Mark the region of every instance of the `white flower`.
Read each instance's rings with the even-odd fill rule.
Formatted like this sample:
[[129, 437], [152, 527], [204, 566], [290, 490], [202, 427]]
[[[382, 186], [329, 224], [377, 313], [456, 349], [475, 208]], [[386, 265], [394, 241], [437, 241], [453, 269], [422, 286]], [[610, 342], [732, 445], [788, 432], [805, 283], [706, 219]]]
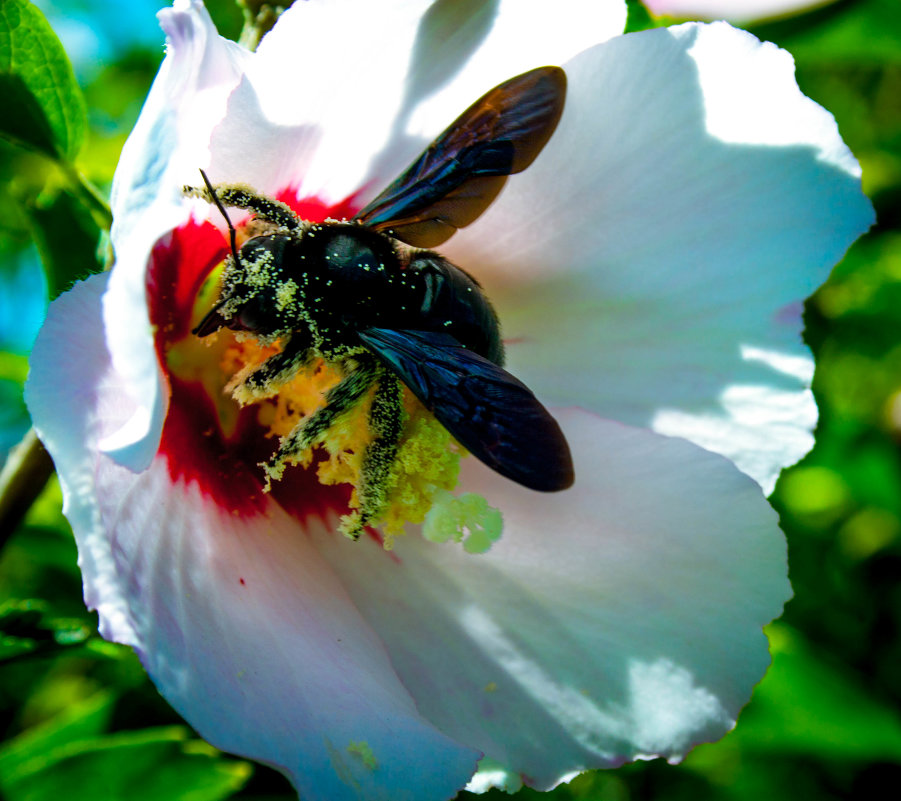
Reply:
[[737, 22], [746, 22], [768, 18], [788, 16], [830, 4], [835, 0], [644, 0], [644, 4], [654, 13], [660, 15], [669, 15], [682, 18], [725, 19]]
[[[28, 400], [36, 426], [56, 462], [78, 544], [88, 606], [98, 609], [103, 636], [133, 646], [163, 695], [210, 743], [285, 770], [305, 799], [442, 799], [467, 784], [483, 754], [510, 780], [546, 789], [574, 772], [658, 753], [672, 759], [730, 729], [769, 661], [763, 627], [788, 598], [784, 540], [762, 490], [809, 449], [816, 412], [809, 389], [812, 362], [800, 338], [800, 305], [873, 218], [859, 187], [859, 170], [829, 114], [799, 93], [789, 55], [725, 24], [684, 26], [622, 36], [623, 4], [584, 0], [452, 4], [419, 0], [311, 0], [293, 5], [253, 55], [218, 37], [201, 3], [180, 0], [159, 15], [168, 37], [168, 54], [119, 165], [113, 196], [116, 267], [77, 286], [53, 305], [34, 352]], [[534, 165], [512, 179], [490, 210], [440, 250], [479, 278], [498, 311], [508, 341], [508, 365], [554, 412], [570, 441], [577, 475], [572, 490], [534, 494], [465, 459], [458, 490], [476, 492], [503, 513], [504, 537], [485, 555], [407, 534], [389, 552], [374, 538], [353, 542], [335, 533], [348, 494], [298, 466], [264, 495], [258, 462], [273, 450], [250, 406], [240, 412], [225, 394], [219, 360], [189, 335], [195, 296], [205, 274], [227, 251], [218, 214], [181, 194], [204, 167], [215, 182], [243, 182], [325, 216], [357, 210], [399, 173], [467, 105], [504, 79], [544, 63], [564, 66], [570, 84], [561, 126]]]

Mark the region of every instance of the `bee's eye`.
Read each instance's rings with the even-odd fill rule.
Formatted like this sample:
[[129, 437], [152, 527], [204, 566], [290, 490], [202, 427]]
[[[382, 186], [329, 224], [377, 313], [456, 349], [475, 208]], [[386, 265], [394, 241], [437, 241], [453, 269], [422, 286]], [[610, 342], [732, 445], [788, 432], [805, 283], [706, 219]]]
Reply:
[[240, 309], [234, 319], [237, 325], [233, 327], [259, 334], [269, 334], [278, 327], [278, 321], [273, 313], [271, 304], [266, 303], [266, 293], [260, 292], [249, 299]]

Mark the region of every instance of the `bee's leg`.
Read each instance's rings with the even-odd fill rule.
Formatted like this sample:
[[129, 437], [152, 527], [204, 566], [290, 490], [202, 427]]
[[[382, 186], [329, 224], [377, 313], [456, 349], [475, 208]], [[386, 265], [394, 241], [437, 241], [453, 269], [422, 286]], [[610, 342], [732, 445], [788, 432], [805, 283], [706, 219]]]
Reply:
[[241, 209], [252, 212], [259, 218], [292, 231], [299, 230], [302, 221], [287, 204], [257, 193], [248, 186], [232, 184], [220, 184], [212, 187], [216, 197], [215, 199], [208, 188], [187, 186], [183, 186], [183, 194], [192, 197], [198, 197], [212, 203], [217, 198], [222, 205]]
[[358, 539], [364, 527], [379, 517], [387, 502], [387, 483], [396, 457], [405, 417], [402, 404], [402, 385], [394, 375], [383, 372], [379, 379], [373, 398], [369, 416], [369, 426], [372, 437], [364, 455], [361, 470], [361, 483], [357, 490], [359, 507], [342, 526], [343, 532], [352, 539]]
[[300, 423], [286, 436], [281, 439], [278, 449], [268, 462], [261, 463], [267, 477], [267, 484], [272, 479], [280, 479], [287, 464], [295, 462], [326, 433], [338, 417], [352, 408], [372, 386], [382, 369], [373, 361], [365, 360], [360, 363], [326, 394], [325, 404], [305, 420]]
[[273, 355], [249, 373], [241, 377], [234, 386], [229, 388], [236, 400], [243, 404], [270, 397], [278, 391], [282, 385], [294, 377], [298, 371], [311, 362], [311, 353], [303, 336], [295, 334], [285, 345], [281, 351]]

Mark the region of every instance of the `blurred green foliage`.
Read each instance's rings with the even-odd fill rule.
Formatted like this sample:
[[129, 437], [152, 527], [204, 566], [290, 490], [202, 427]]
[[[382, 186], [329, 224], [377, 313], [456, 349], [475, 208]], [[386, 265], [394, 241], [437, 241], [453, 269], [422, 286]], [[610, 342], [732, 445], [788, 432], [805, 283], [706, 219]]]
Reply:
[[[794, 53], [801, 90], [834, 113], [843, 136], [864, 167], [864, 186], [877, 209], [879, 224], [853, 247], [825, 286], [806, 304], [807, 336], [818, 362], [814, 386], [821, 414], [816, 447], [801, 464], [785, 472], [772, 498], [788, 535], [794, 596], [781, 621], [769, 627], [774, 663], [732, 732], [720, 742], [698, 748], [678, 767], [656, 760], [584, 775], [546, 795], [522, 789], [518, 798], [605, 801], [707, 799], [714, 801], [888, 798], [901, 783], [901, 340], [901, 33], [896, 0], [847, 0], [751, 30]], [[10, 801], [58, 798], [185, 800], [292, 798], [290, 786], [274, 772], [221, 755], [195, 738], [153, 689], [131, 650], [103, 642], [83, 605], [74, 544], [60, 509], [60, 491], [54, 480], [0, 554], [0, 750], [0, 793]], [[21, 395], [27, 351], [46, 301], [104, 263], [102, 209], [91, 196], [93, 185], [106, 195], [118, 155], [162, 57], [161, 47], [125, 38], [102, 64], [76, 61], [74, 75], [53, 32], [33, 6], [23, 0], [5, 0], [0, 8], [0, 85], [21, 113], [0, 120], [0, 134], [17, 143], [0, 142], [0, 285], [23, 293], [7, 330], [0, 330], [0, 435], [1, 451], [28, 427]], [[237, 39], [242, 18], [230, 0], [207, 3], [223, 34]], [[27, 23], [39, 32], [13, 64], [9, 45]], [[630, 29], [659, 25], [637, 2], [630, 2]], [[75, 15], [102, 4], [56, 3], [55, 7]], [[53, 69], [37, 69], [45, 58]]]

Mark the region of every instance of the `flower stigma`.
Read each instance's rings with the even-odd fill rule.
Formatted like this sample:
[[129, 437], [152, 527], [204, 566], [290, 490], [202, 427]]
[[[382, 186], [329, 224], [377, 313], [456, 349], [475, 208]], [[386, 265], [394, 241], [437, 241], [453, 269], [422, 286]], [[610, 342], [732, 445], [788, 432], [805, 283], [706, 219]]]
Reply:
[[483, 496], [473, 493], [465, 493], [459, 496], [455, 496], [448, 492], [439, 491], [435, 493], [431, 507], [426, 515], [423, 528], [423, 537], [429, 541], [439, 543], [448, 541], [463, 542], [464, 551], [475, 554], [486, 552], [501, 537], [503, 526], [502, 516], [499, 510], [489, 505]]

